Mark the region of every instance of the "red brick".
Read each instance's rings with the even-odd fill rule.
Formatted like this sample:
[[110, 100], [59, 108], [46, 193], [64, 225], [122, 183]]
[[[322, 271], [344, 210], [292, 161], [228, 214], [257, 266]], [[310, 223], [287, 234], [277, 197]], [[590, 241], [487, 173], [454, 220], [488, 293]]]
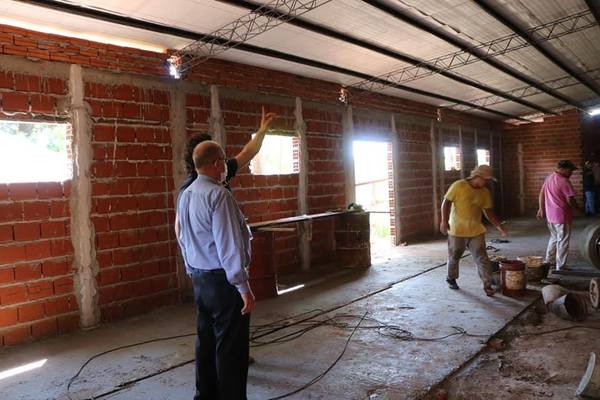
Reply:
[[127, 126], [119, 126], [116, 130], [116, 134], [118, 142], [134, 142], [135, 140], [135, 128]]
[[49, 218], [50, 212], [50, 202], [46, 201], [39, 201], [37, 202], [27, 202], [23, 204], [23, 215], [25, 220], [32, 220], [45, 219]]
[[70, 213], [69, 202], [66, 200], [62, 201], [52, 201], [50, 204], [50, 214], [51, 218], [55, 218], [68, 217]]
[[107, 233], [100, 233], [96, 235], [96, 245], [99, 250], [115, 248], [119, 247], [118, 233], [114, 232], [109, 232]]
[[37, 191], [39, 199], [44, 199], [63, 198], [63, 188], [60, 182], [41, 182], [37, 184]]
[[40, 319], [44, 317], [44, 311], [45, 313], [44, 303], [40, 302], [41, 303], [35, 303], [25, 304], [18, 307], [18, 318], [19, 322], [27, 322]]
[[15, 279], [14, 270], [14, 268], [10, 267], [8, 268], [1, 268], [0, 271], [0, 284], [11, 283], [13, 283]]
[[4, 53], [7, 54], [22, 56], [26, 56], [27, 54], [27, 47], [16, 46], [10, 45], [4, 45], [3, 48]]
[[121, 280], [124, 281], [133, 281], [141, 279], [143, 275], [142, 276], [142, 271], [141, 266], [137, 265], [126, 267], [121, 268]]
[[0, 71], [0, 88], [10, 89], [14, 89], [14, 77], [12, 73], [10, 72]]
[[52, 256], [51, 241], [44, 241], [42, 242], [38, 242], [30, 243], [26, 245], [26, 257], [28, 260], [48, 258], [48, 257]]
[[11, 199], [15, 201], [28, 200], [37, 199], [38, 195], [37, 188], [37, 183], [13, 183], [8, 186]]
[[54, 94], [58, 94], [62, 95], [66, 93], [66, 86], [63, 80], [56, 78], [47, 78], [47, 84], [49, 93]]
[[20, 303], [27, 300], [27, 290], [25, 285], [14, 285], [16, 286], [4, 287], [0, 287], [0, 305], [4, 306], [10, 304]]
[[18, 318], [17, 307], [13, 307], [9, 308], [5, 307], [4, 308], [0, 308], [0, 328], [6, 327], [9, 326], [14, 325], [18, 322]]
[[52, 241], [52, 257], [62, 257], [71, 254], [73, 251], [73, 245], [70, 239], [59, 239]]
[[58, 294], [72, 293], [73, 289], [73, 278], [70, 276], [56, 279], [54, 282], [54, 290], [55, 294], [60, 295]]
[[22, 203], [6, 203], [4, 204], [0, 203], [0, 222], [8, 222], [21, 221], [23, 218], [23, 207]]
[[13, 226], [11, 225], [1, 225], [0, 228], [0, 243], [14, 240], [13, 231]]
[[128, 85], [117, 85], [119, 86], [114, 86], [112, 89], [113, 98], [121, 100], [134, 100], [134, 94], [133, 87]]
[[25, 260], [26, 256], [25, 245], [15, 245], [13, 246], [4, 246], [0, 247], [0, 265], [5, 264], [17, 262]]
[[54, 298], [46, 300], [45, 304], [46, 316], [53, 316], [66, 313], [70, 311], [70, 307], [69, 296], [64, 296], [62, 297]]
[[6, 93], [2, 93], [2, 106], [5, 111], [16, 111], [29, 112], [29, 97], [27, 94], [11, 92]]
[[54, 293], [54, 287], [52, 281], [47, 280], [45, 281], [40, 281], [27, 284], [28, 290], [28, 296], [30, 300], [37, 300], [48, 297], [52, 296]]
[[54, 221], [50, 222], [43, 222], [41, 225], [41, 238], [49, 238], [60, 237], [65, 235], [65, 223], [62, 221]]
[[31, 95], [31, 111], [39, 113], [55, 113], [56, 102], [55, 98], [47, 95]]
[[41, 278], [41, 268], [39, 264], [23, 264], [15, 266], [15, 279], [18, 281], [26, 281], [33, 280]]
[[[16, 74], [15, 77], [15, 86], [16, 90], [20, 91], [33, 92], [40, 92], [41, 88], [41, 81], [40, 77], [32, 75], [24, 75]], [[36, 47], [35, 46], [30, 47]]]
[[133, 103], [125, 103], [123, 106], [123, 117], [127, 119], [139, 119], [141, 115], [140, 106], [139, 104]]
[[58, 324], [56, 318], [48, 319], [34, 323], [31, 327], [32, 333], [33, 338], [40, 338], [54, 334], [58, 331]]
[[0, 184], [0, 200], [4, 200], [9, 198], [9, 192], [8, 185], [6, 184]]
[[63, 275], [67, 274], [68, 270], [68, 266], [67, 262], [61, 261], [63, 262], [51, 261], [45, 261], [42, 265], [42, 272], [44, 277]]
[[114, 269], [106, 270], [102, 270], [98, 275], [99, 281], [101, 285], [108, 285], [116, 283], [120, 281], [120, 272], [118, 268], [112, 268]]
[[111, 125], [112, 126], [102, 125], [94, 125], [93, 130], [93, 137], [95, 141], [101, 141], [99, 142], [108, 141], [114, 141], [115, 137], [115, 127]]
[[127, 148], [127, 159], [130, 160], [146, 160], [146, 147], [142, 145], [128, 145]]
[[37, 223], [24, 223], [20, 224], [14, 224], [14, 236], [16, 241], [29, 241], [36, 240], [40, 238], [40, 225]]
[[110, 102], [104, 102], [102, 105], [102, 115], [107, 118], [117, 118], [122, 116], [123, 112], [123, 107], [122, 103]]
[[71, 315], [63, 316], [57, 317], [58, 323], [59, 332], [63, 333], [71, 331], [78, 329], [79, 325], [79, 316], [75, 314]]
[[3, 334], [4, 340], [4, 344], [8, 346], [20, 344], [28, 341], [31, 339], [31, 335], [30, 326], [20, 327], [12, 329], [7, 332]]

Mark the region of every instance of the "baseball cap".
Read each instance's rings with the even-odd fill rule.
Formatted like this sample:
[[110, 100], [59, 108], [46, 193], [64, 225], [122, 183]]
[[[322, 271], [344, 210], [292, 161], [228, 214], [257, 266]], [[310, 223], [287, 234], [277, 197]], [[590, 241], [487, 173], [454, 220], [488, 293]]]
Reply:
[[488, 165], [480, 165], [473, 169], [470, 174], [469, 179], [474, 177], [477, 176], [481, 177], [487, 180], [491, 180], [496, 181], [498, 180], [493, 176], [493, 168]]

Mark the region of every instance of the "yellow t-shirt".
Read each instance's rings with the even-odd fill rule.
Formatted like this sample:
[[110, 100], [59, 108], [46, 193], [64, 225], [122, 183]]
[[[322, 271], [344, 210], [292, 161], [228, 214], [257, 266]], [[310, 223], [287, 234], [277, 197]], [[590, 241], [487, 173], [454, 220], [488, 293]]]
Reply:
[[446, 194], [445, 199], [452, 202], [452, 206], [449, 221], [449, 235], [461, 237], [474, 237], [483, 234], [486, 230], [482, 222], [482, 210], [492, 208], [492, 201], [490, 192], [486, 187], [478, 189], [472, 187], [467, 180], [463, 179], [453, 183]]

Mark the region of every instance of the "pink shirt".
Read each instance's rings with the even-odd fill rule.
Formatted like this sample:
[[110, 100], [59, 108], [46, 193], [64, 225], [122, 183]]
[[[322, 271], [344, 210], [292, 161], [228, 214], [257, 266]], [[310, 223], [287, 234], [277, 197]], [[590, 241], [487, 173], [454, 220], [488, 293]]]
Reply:
[[546, 218], [549, 223], [559, 224], [570, 223], [573, 218], [571, 207], [569, 204], [569, 198], [575, 196], [575, 192], [568, 178], [565, 177], [556, 172], [555, 172], [546, 178], [542, 189], [544, 193], [545, 201], [545, 208]]

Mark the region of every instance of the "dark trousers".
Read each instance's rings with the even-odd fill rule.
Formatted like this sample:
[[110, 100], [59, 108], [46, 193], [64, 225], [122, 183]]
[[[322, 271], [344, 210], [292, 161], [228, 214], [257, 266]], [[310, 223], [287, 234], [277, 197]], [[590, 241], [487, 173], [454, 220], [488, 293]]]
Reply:
[[249, 331], [250, 315], [240, 315], [243, 304], [242, 298], [235, 287], [228, 283], [224, 270], [210, 271], [197, 270], [192, 274], [195, 302], [197, 306], [196, 376], [196, 394], [193, 400], [246, 400], [246, 388], [248, 368], [249, 346]]

